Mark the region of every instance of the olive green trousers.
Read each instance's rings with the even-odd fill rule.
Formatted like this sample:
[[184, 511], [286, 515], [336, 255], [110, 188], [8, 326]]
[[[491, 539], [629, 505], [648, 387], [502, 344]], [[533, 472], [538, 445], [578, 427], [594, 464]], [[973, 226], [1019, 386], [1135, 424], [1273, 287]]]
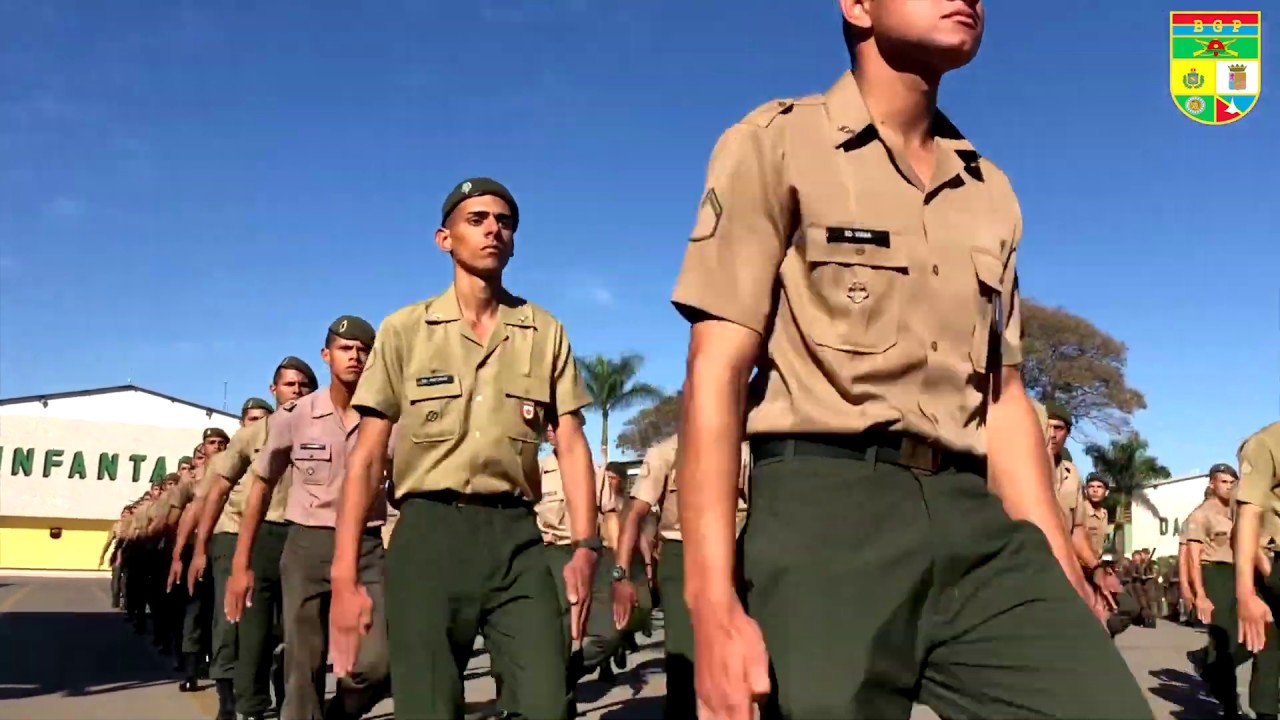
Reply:
[[408, 497], [400, 507], [400, 516], [387, 553], [385, 590], [393, 695], [397, 717], [419, 720], [458, 720], [464, 716], [463, 674], [470, 659], [477, 632], [483, 636], [495, 673], [503, 677], [502, 699], [514, 716], [540, 720], [563, 720], [569, 716], [571, 704], [567, 686], [562, 610], [532, 509], [526, 506], [496, 507], [443, 502], [421, 497]]
[[209, 600], [212, 625], [211, 643], [212, 647], [209, 676], [214, 680], [233, 680], [238, 657], [238, 628], [227, 620], [224, 608], [225, 589], [229, 578], [238, 535], [233, 533], [214, 533], [209, 540], [209, 557], [213, 579], [211, 596]]
[[[1254, 657], [1238, 641], [1237, 603], [1235, 592], [1234, 564], [1228, 563], [1207, 563], [1200, 566], [1205, 592], [1214, 606], [1207, 632], [1209, 643], [1204, 675], [1210, 693], [1223, 707], [1227, 715], [1234, 717], [1238, 703], [1236, 669], [1251, 658], [1254, 662], [1249, 685], [1249, 704], [1253, 712], [1274, 715], [1280, 713], [1280, 644], [1274, 624], [1268, 627], [1265, 648]], [[1260, 597], [1269, 605], [1275, 617], [1280, 617], [1280, 604], [1277, 599], [1280, 588], [1280, 568], [1273, 564], [1271, 576], [1257, 584]]]
[[1038, 526], [1010, 519], [981, 476], [956, 470], [925, 474], [875, 459], [875, 452], [840, 451], [845, 457], [807, 456], [797, 449], [773, 458], [758, 454], [751, 476], [751, 507], [741, 546], [747, 610], [761, 627], [771, 662], [774, 692], [761, 713], [766, 718], [908, 718], [916, 701], [949, 720], [1002, 718], [1149, 719], [1153, 715], [1137, 683], [1103, 627], [1071, 587]]
[[[263, 521], [257, 532], [250, 559], [250, 566], [254, 574], [254, 583], [251, 593], [252, 603], [244, 608], [238, 628], [239, 655], [234, 676], [237, 714], [248, 716], [260, 715], [271, 708], [272, 665], [281, 665], [282, 658], [273, 652], [282, 639], [282, 624], [283, 604], [280, 563], [289, 533], [288, 524]], [[216, 603], [220, 612], [224, 601], [219, 598]], [[283, 698], [277, 698], [277, 703], [283, 705]], [[284, 686], [278, 683], [277, 690]]]

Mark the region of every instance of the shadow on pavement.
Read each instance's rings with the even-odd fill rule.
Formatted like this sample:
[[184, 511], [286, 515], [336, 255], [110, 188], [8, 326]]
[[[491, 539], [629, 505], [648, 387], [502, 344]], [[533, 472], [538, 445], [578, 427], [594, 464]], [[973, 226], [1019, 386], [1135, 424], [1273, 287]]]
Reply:
[[6, 648], [0, 655], [0, 676], [6, 685], [0, 688], [0, 700], [6, 700], [53, 695], [69, 697], [86, 696], [175, 681], [175, 677], [164, 661], [151, 650], [143, 639], [133, 634], [122, 613], [48, 612], [20, 612], [0, 614], [0, 648]]
[[641, 698], [629, 698], [598, 708], [595, 712], [601, 712], [601, 720], [644, 720], [662, 718], [664, 697], [649, 696]]
[[1194, 720], [1202, 718], [1218, 717], [1221, 711], [1217, 702], [1206, 695], [1204, 682], [1197, 676], [1183, 671], [1166, 668], [1159, 670], [1153, 670], [1148, 674], [1160, 683], [1149, 690], [1152, 694], [1165, 700], [1178, 707], [1171, 715], [1177, 720]]

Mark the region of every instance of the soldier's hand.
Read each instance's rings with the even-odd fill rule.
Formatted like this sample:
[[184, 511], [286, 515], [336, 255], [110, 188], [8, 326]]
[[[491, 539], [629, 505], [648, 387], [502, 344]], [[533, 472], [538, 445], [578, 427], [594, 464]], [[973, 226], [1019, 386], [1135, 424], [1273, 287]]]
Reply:
[[1250, 653], [1257, 653], [1262, 650], [1266, 642], [1266, 630], [1273, 622], [1272, 612], [1256, 593], [1241, 594], [1238, 600], [1238, 640]]
[[171, 592], [175, 586], [182, 581], [182, 561], [180, 557], [172, 557], [166, 582], [166, 592]]
[[1123, 590], [1113, 570], [1100, 566], [1094, 570], [1091, 576], [1091, 580], [1098, 594], [1104, 603], [1107, 611], [1115, 611], [1117, 607], [1115, 596]]
[[1214, 604], [1206, 597], [1198, 597], [1195, 602], [1195, 607], [1197, 616], [1201, 623], [1208, 625], [1210, 624], [1212, 615], [1214, 608]]
[[196, 591], [196, 586], [199, 580], [202, 579], [207, 565], [207, 555], [204, 553], [194, 553], [188, 572], [187, 585], [190, 593], [194, 595]]
[[340, 678], [349, 676], [356, 662], [360, 640], [371, 629], [373, 620], [373, 603], [364, 585], [360, 584], [338, 583], [333, 585], [329, 618], [329, 645], [328, 652], [334, 675]]
[[748, 617], [737, 599], [733, 598], [722, 605], [703, 605], [691, 614], [695, 648], [695, 680], [699, 720], [751, 720], [755, 705], [768, 695], [770, 688], [767, 652], [761, 631], [755, 621]]
[[593, 579], [597, 555], [592, 549], [578, 548], [574, 552], [570, 561], [564, 566], [563, 575], [567, 600], [570, 605], [570, 623], [571, 637], [573, 641], [580, 641], [583, 635], [583, 631], [590, 607]]
[[241, 618], [245, 608], [252, 605], [251, 593], [254, 581], [254, 574], [252, 570], [247, 568], [234, 568], [227, 581], [224, 600], [224, 610], [227, 620], [233, 623], [238, 623]]
[[638, 604], [636, 589], [631, 580], [625, 578], [612, 583], [612, 611], [615, 627], [620, 630], [628, 625], [633, 608]]

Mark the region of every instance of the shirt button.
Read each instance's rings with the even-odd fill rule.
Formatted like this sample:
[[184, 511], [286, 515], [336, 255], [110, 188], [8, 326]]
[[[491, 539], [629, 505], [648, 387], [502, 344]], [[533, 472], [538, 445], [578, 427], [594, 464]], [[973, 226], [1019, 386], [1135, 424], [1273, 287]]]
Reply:
[[474, 435], [475, 437], [479, 437], [480, 436], [480, 432], [479, 431], [475, 431]]
[[866, 251], [865, 248], [859, 247], [855, 249], [855, 254], [861, 256], [861, 255], [865, 255]]
[[481, 395], [477, 395], [475, 399], [477, 402], [483, 400], [483, 396]]
[[936, 351], [938, 350], [938, 342], [934, 341], [930, 343], [931, 350]]
[[939, 268], [937, 265], [933, 265], [932, 269], [932, 273], [936, 276], [939, 275]]

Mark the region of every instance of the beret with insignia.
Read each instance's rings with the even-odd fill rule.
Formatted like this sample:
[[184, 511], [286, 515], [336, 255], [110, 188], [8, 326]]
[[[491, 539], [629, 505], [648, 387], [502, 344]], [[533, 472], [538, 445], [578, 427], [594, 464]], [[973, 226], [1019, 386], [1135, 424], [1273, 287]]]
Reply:
[[1238, 475], [1234, 467], [1225, 463], [1219, 463], [1212, 466], [1209, 471], [1210, 476], [1218, 474], [1225, 474], [1235, 479], [1238, 479]]
[[301, 359], [295, 356], [286, 356], [278, 365], [276, 369], [277, 374], [282, 369], [288, 369], [297, 371], [301, 373], [306, 377], [310, 384], [311, 389], [318, 389], [318, 383], [317, 377], [310, 365]]
[[274, 411], [273, 407], [267, 400], [257, 397], [250, 397], [243, 403], [241, 411], [242, 416], [250, 410], [258, 409], [263, 410], [269, 413]]
[[458, 184], [447, 196], [442, 207], [441, 224], [444, 225], [453, 211], [464, 201], [473, 197], [488, 196], [493, 196], [503, 199], [508, 205], [511, 212], [513, 230], [518, 226], [519, 216], [519, 211], [514, 197], [506, 187], [497, 181], [486, 177], [478, 177], [465, 180]]
[[229, 441], [229, 436], [223, 429], [215, 427], [205, 428], [202, 435], [202, 439], [206, 440], [212, 438], [217, 438]]
[[327, 331], [330, 335], [347, 340], [360, 342], [370, 349], [374, 344], [376, 332], [372, 325], [362, 318], [352, 315], [343, 315], [332, 322]]

